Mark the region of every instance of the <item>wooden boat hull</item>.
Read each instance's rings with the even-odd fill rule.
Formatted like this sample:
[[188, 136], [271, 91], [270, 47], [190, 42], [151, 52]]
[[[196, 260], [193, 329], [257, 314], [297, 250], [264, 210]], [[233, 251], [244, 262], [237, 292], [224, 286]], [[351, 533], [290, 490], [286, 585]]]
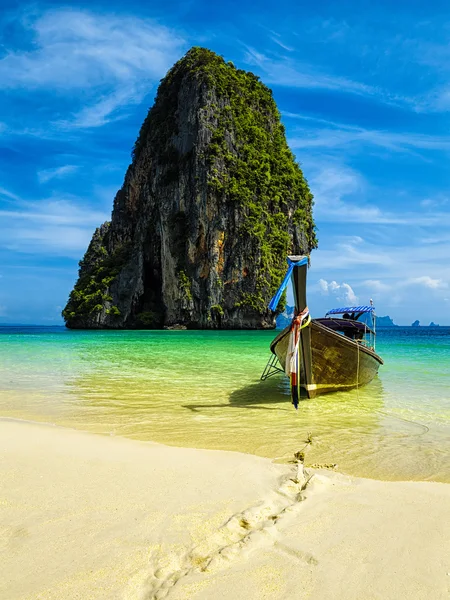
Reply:
[[[308, 398], [331, 392], [347, 390], [367, 384], [374, 378], [383, 361], [376, 353], [359, 342], [338, 333], [313, 320], [308, 328], [309, 329], [311, 353], [311, 372], [308, 383], [306, 381], [304, 361], [301, 359], [300, 378], [300, 386], [307, 391]], [[277, 357], [284, 370], [289, 340], [290, 327], [286, 327], [273, 341], [271, 345], [271, 350]]]

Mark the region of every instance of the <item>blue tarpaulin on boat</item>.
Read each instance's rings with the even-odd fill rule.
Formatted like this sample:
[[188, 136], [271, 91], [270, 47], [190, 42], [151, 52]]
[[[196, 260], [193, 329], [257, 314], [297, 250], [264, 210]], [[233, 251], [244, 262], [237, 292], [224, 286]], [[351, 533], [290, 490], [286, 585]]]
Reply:
[[356, 313], [365, 313], [372, 312], [376, 309], [375, 308], [374, 306], [352, 306], [354, 307], [350, 307], [338, 308], [332, 309], [326, 313], [327, 315], [332, 314]]
[[304, 258], [298, 261], [293, 261], [287, 258], [288, 270], [279, 288], [269, 304], [269, 310], [275, 311], [280, 300], [281, 296], [283, 292], [286, 288], [289, 282], [289, 280], [294, 269], [296, 267], [302, 266], [308, 263], [308, 257], [304, 257]]

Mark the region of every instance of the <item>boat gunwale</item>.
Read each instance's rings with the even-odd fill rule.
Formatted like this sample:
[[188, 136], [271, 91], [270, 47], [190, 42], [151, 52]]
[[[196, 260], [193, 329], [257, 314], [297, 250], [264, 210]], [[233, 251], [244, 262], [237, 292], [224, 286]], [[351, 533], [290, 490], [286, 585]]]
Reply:
[[[317, 327], [324, 332], [331, 334], [341, 341], [344, 340], [344, 343], [352, 344], [357, 348], [361, 350], [370, 356], [374, 358], [383, 366], [384, 362], [381, 358], [376, 352], [352, 339], [342, 335], [325, 326], [320, 323], [315, 319], [313, 319], [310, 326], [314, 326]], [[270, 349], [273, 354], [275, 354], [274, 349], [276, 345], [282, 339], [289, 334], [290, 330], [290, 325], [289, 325], [277, 335], [270, 345]]]

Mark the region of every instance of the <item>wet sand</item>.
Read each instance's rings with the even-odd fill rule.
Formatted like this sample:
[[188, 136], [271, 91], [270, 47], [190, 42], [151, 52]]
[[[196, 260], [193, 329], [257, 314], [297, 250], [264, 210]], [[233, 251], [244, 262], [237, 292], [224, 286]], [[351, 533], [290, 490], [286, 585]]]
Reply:
[[7, 600], [144, 599], [282, 599], [445, 599], [450, 594], [450, 485], [430, 482], [385, 482], [351, 478], [336, 473], [298, 469], [296, 465], [276, 465], [267, 459], [233, 452], [184, 449], [111, 437], [104, 437], [63, 428], [0, 419], [0, 598]]

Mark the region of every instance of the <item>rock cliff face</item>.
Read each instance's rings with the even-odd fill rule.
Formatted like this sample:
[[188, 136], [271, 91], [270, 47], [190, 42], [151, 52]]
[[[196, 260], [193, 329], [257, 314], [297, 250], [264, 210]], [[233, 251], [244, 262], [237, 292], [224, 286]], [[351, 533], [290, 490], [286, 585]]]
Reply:
[[133, 150], [133, 159], [114, 201], [112, 220], [97, 229], [80, 265], [79, 278], [63, 312], [67, 326], [73, 328], [157, 328], [180, 325], [190, 328], [273, 328], [276, 317], [267, 310], [267, 303], [284, 276], [287, 253], [306, 253], [316, 246], [312, 209], [312, 196], [300, 169], [287, 145], [283, 126], [271, 92], [253, 74], [237, 69], [209, 50], [193, 47], [168, 73], [160, 84], [155, 102], [144, 122]]

